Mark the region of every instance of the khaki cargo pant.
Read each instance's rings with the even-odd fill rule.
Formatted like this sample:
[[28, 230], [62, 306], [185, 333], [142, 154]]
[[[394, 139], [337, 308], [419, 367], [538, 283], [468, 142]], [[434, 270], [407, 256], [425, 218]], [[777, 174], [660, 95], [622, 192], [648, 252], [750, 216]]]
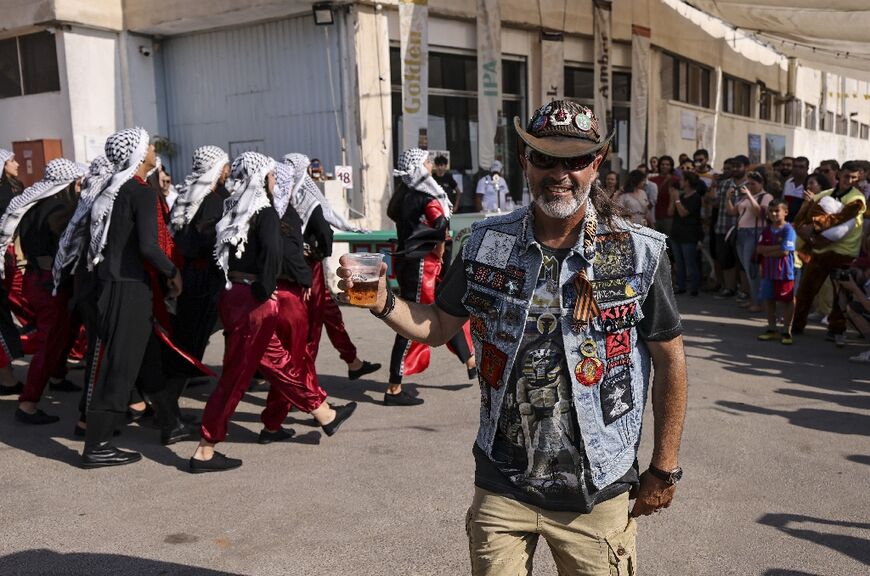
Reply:
[[472, 576], [526, 576], [531, 574], [534, 553], [539, 537], [543, 536], [551, 550], [560, 576], [633, 576], [637, 574], [636, 546], [636, 522], [629, 518], [627, 493], [596, 505], [590, 514], [550, 511], [527, 504], [475, 487], [474, 499], [466, 515], [466, 530], [469, 540]]

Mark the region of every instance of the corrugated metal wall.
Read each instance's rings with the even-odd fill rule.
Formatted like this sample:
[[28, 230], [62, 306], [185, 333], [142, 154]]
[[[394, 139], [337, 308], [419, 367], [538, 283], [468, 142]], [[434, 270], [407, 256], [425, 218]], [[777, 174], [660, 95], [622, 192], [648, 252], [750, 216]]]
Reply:
[[[164, 42], [164, 61], [167, 124], [169, 138], [178, 145], [178, 154], [173, 160], [174, 179], [179, 180], [190, 170], [192, 152], [196, 147], [208, 144], [219, 145], [230, 153], [256, 149], [278, 159], [287, 152], [301, 152], [321, 159], [329, 172], [341, 159], [327, 66], [327, 40], [322, 27], [315, 26], [312, 17], [306, 16], [238, 28], [171, 38]], [[333, 80], [341, 127], [341, 79], [338, 66], [339, 50], [336, 34], [329, 34], [329, 55], [332, 60]]]

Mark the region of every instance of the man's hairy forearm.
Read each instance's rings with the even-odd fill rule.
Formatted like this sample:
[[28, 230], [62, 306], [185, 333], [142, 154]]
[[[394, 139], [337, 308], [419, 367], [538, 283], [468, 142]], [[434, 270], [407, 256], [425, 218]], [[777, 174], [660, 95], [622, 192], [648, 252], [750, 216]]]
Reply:
[[682, 337], [678, 337], [666, 342], [649, 342], [648, 346], [653, 360], [654, 374], [652, 397], [654, 420], [654, 445], [652, 464], [661, 469], [670, 470], [679, 465], [679, 450], [685, 417], [687, 397], [687, 376]]
[[447, 342], [463, 324], [463, 319], [453, 317], [443, 312], [435, 304], [421, 304], [396, 297], [395, 308], [384, 321], [392, 329], [406, 338], [432, 346], [440, 346]]

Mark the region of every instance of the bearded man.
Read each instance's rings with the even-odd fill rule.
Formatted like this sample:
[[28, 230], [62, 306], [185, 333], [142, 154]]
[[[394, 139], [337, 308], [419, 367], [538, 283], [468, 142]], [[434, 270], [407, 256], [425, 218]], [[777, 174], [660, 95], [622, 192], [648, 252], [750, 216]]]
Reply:
[[[432, 305], [425, 305], [396, 298], [381, 280], [378, 297], [370, 311], [404, 337], [438, 347], [470, 320], [481, 391], [480, 429], [473, 450], [476, 465], [474, 498], [466, 518], [473, 575], [531, 574], [535, 546], [541, 535], [548, 541], [560, 574], [637, 573], [635, 518], [669, 507], [682, 472], [678, 464], [687, 388], [680, 319], [673, 296], [663, 234], [626, 222], [594, 181], [609, 144], [591, 110], [570, 101], [552, 101], [535, 112], [525, 131], [515, 117], [514, 125], [521, 140], [519, 154], [534, 204], [475, 224], [461, 257], [453, 263]], [[646, 472], [640, 473], [636, 456], [652, 367], [654, 371], [652, 394], [655, 423], [653, 458]], [[341, 290], [353, 289], [349, 271], [343, 264], [338, 271]]]

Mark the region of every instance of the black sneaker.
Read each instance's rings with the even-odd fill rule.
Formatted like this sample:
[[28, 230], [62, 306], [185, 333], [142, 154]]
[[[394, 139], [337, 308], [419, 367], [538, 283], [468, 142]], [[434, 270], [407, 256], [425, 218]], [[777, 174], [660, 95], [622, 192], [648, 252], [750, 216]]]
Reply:
[[23, 383], [19, 381], [15, 385], [11, 386], [6, 386], [0, 385], [0, 396], [15, 395], [20, 395], [23, 391]]
[[385, 393], [384, 398], [384, 404], [387, 406], [413, 406], [423, 404], [424, 400], [421, 398], [413, 397], [404, 390], [397, 394], [393, 394]]
[[15, 412], [14, 418], [18, 421], [26, 424], [37, 425], [44, 425], [56, 423], [61, 419], [58, 416], [50, 415], [38, 408], [35, 413], [30, 414], [18, 408]]
[[348, 370], [348, 380], [356, 380], [365, 375], [375, 372], [381, 368], [381, 363], [371, 363], [367, 361], [363, 361], [362, 365], [359, 369], [355, 370]]
[[476, 367], [472, 367], [467, 369], [467, 373], [469, 381], [470, 380], [477, 380], [478, 378], [478, 371]]
[[335, 434], [343, 423], [345, 421], [353, 414], [357, 406], [356, 402], [350, 402], [343, 406], [334, 407], [336, 415], [332, 422], [321, 426], [322, 429], [327, 436], [331, 436]]
[[221, 453], [215, 451], [212, 458], [208, 460], [199, 460], [192, 457], [189, 461], [189, 472], [193, 474], [211, 472], [216, 472], [234, 469], [242, 466], [242, 460], [227, 457]]
[[78, 392], [82, 391], [82, 387], [73, 383], [67, 379], [65, 379], [58, 382], [49, 381], [48, 386], [51, 391], [62, 392]]
[[258, 443], [262, 445], [270, 444], [271, 443], [286, 440], [291, 438], [295, 435], [295, 431], [282, 428], [274, 432], [268, 430], [264, 428], [259, 434], [258, 439]]

